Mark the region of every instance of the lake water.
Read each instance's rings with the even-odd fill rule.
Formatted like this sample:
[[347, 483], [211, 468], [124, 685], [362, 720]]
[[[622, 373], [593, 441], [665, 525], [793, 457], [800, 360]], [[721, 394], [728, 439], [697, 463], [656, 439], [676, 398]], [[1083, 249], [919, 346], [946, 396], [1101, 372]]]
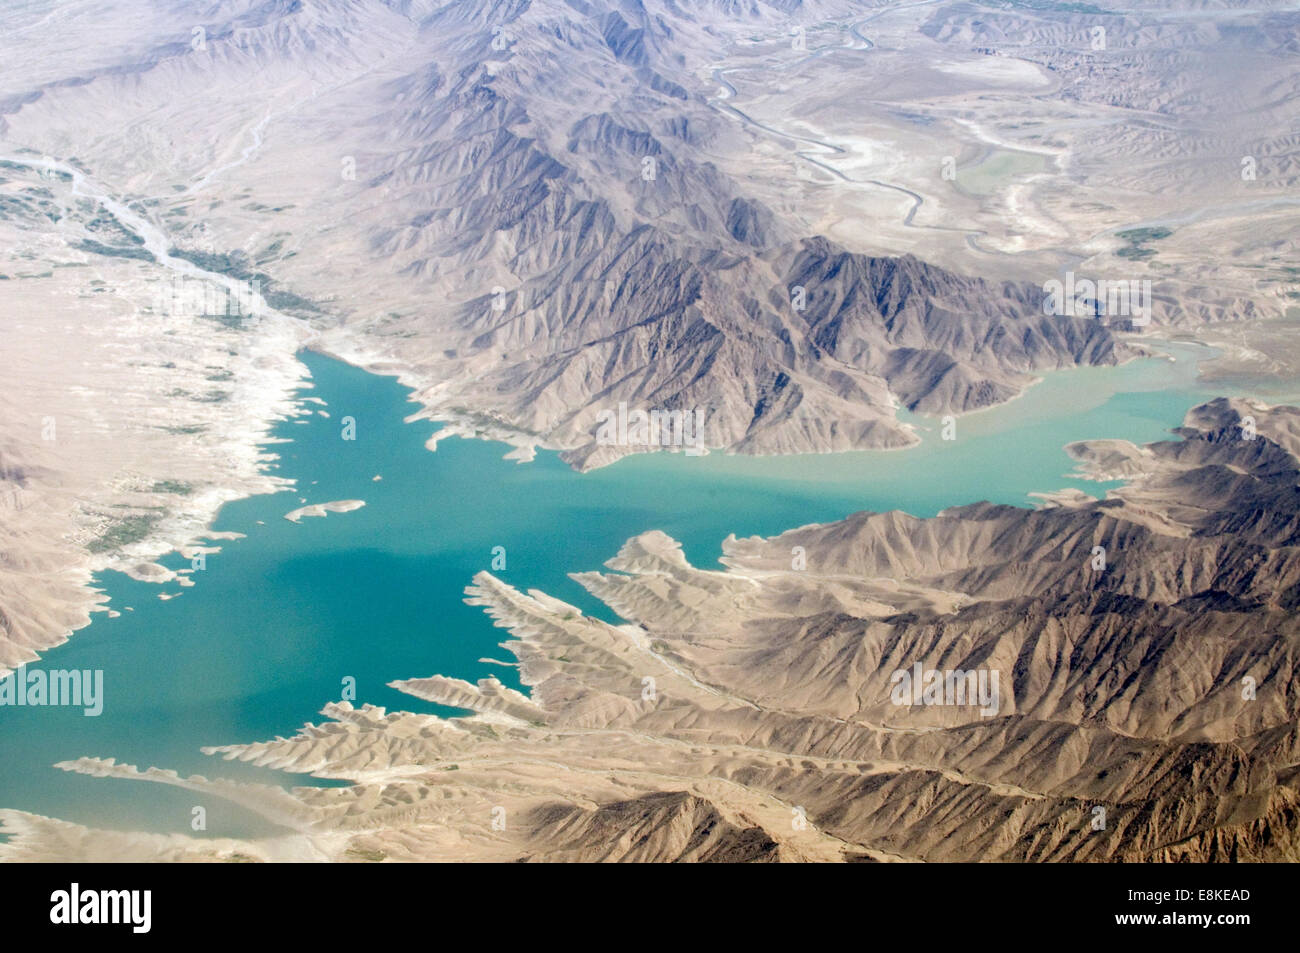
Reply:
[[[940, 440], [938, 421], [903, 414], [924, 439], [909, 450], [774, 458], [661, 454], [636, 456], [592, 473], [577, 474], [548, 452], [526, 465], [503, 459], [504, 445], [449, 438], [433, 454], [422, 446], [436, 424], [402, 422], [416, 407], [397, 383], [318, 355], [303, 354], [316, 386], [302, 393], [326, 400], [329, 414], [278, 425], [278, 474], [298, 480], [298, 490], [239, 501], [223, 507], [213, 529], [246, 533], [245, 539], [221, 542], [192, 588], [141, 583], [114, 572], [99, 577], [121, 617], [101, 616], [33, 668], [103, 669], [106, 699], [103, 715], [87, 718], [77, 709], [0, 707], [0, 805], [104, 827], [190, 833], [191, 807], [206, 806], [209, 836], [252, 836], [275, 828], [240, 809], [162, 785], [81, 777], [52, 769], [53, 762], [84, 756], [113, 757], [127, 763], [279, 784], [319, 782], [203, 756], [201, 746], [257, 741], [292, 733], [340, 694], [344, 677], [356, 679], [358, 703], [451, 713], [385, 687], [390, 680], [444, 674], [473, 680], [492, 674], [517, 687], [516, 671], [479, 660], [512, 658], [497, 646], [508, 635], [461, 599], [475, 572], [490, 568], [494, 546], [507, 551], [503, 580], [522, 588], [538, 588], [612, 621], [565, 573], [600, 568], [629, 536], [657, 528], [680, 540], [693, 564], [714, 568], [726, 535], [764, 535], [865, 510], [901, 509], [920, 517], [978, 499], [1031, 506], [1029, 493], [1075, 486], [1096, 495], [1109, 485], [1066, 479], [1072, 463], [1060, 448], [1074, 440], [1108, 437], [1144, 442], [1165, 438], [1189, 407], [1213, 395], [1196, 386], [1195, 361], [1210, 352], [1192, 345], [1170, 345], [1178, 361], [1144, 360], [1121, 367], [1058, 371], [1010, 404], [958, 419], [956, 441]], [[365, 508], [294, 524], [282, 519], [302, 498], [312, 503], [360, 497]], [[356, 418], [356, 441], [341, 440], [341, 417]], [[174, 555], [161, 561], [177, 569], [187, 564]], [[159, 592], [182, 594], [162, 602]]]

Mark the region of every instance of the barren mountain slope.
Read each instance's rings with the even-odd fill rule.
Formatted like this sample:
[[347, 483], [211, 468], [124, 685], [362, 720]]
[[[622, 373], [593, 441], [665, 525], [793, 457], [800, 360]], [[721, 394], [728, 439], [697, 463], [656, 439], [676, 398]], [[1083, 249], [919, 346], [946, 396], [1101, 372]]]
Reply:
[[[911, 439], [893, 420], [894, 399], [931, 412], [962, 412], [1009, 398], [1033, 380], [1034, 371], [1081, 363], [1109, 363], [1127, 354], [1094, 319], [1042, 315], [1042, 289], [972, 281], [915, 260], [873, 260], [815, 238], [795, 207], [773, 209], [753, 197], [742, 162], [749, 144], [732, 119], [714, 109], [695, 71], [745, 30], [783, 33], [792, 11], [770, 7], [575, 6], [542, 0], [533, 3], [451, 4], [410, 9], [374, 3], [259, 3], [237, 12], [214, 6], [197, 48], [173, 36], [115, 66], [78, 70], [77, 83], [14, 93], [4, 135], [14, 146], [82, 163], [114, 192], [142, 200], [188, 258], [210, 268], [275, 280], [288, 307], [324, 332], [322, 343], [346, 357], [400, 369], [434, 413], [498, 421], [530, 441], [570, 450], [588, 466], [630, 449], [594, 451], [598, 413], [616, 404], [706, 412], [708, 445], [762, 453], [904, 445]], [[820, 4], [799, 16], [849, 15], [850, 4]], [[87, 126], [86, 118], [108, 109], [113, 122]]]

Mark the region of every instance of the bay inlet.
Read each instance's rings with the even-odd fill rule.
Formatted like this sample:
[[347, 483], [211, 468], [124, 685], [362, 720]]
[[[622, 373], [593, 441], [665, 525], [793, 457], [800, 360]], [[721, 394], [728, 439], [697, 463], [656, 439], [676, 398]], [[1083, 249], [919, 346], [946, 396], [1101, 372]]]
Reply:
[[[300, 355], [312, 375], [312, 414], [276, 426], [276, 474], [297, 480], [297, 490], [239, 500], [222, 508], [213, 529], [246, 534], [208, 556], [192, 587], [143, 583], [113, 572], [97, 578], [120, 617], [102, 616], [31, 667], [103, 673], [102, 712], [94, 718], [73, 707], [0, 707], [0, 805], [101, 827], [190, 834], [193, 807], [207, 810], [206, 836], [256, 836], [277, 828], [237, 808], [163, 785], [90, 778], [53, 769], [54, 762], [90, 756], [196, 774], [287, 785], [325, 783], [204, 756], [200, 747], [256, 741], [293, 733], [354, 680], [357, 703], [454, 714], [386, 687], [391, 680], [441, 674], [473, 680], [491, 675], [520, 688], [515, 669], [481, 660], [513, 661], [498, 645], [508, 636], [462, 597], [475, 572], [488, 569], [519, 588], [537, 588], [610, 621], [615, 617], [566, 575], [599, 568], [631, 536], [656, 528], [682, 542], [688, 560], [715, 569], [725, 536], [772, 535], [796, 526], [839, 519], [856, 511], [900, 509], [921, 517], [977, 500], [1032, 506], [1029, 494], [1072, 486], [1098, 496], [1109, 486], [1066, 477], [1073, 465], [1061, 448], [1076, 439], [1119, 438], [1141, 443], [1167, 438], [1189, 407], [1214, 395], [1196, 385], [1196, 360], [1210, 353], [1197, 345], [1157, 345], [1177, 359], [1144, 359], [1119, 367], [1055, 371], [1015, 402], [957, 419], [955, 440], [941, 440], [939, 420], [901, 413], [923, 440], [910, 450], [763, 458], [665, 453], [632, 457], [591, 473], [577, 474], [549, 451], [524, 465], [502, 458], [508, 447], [483, 440], [448, 439], [432, 454], [423, 445], [437, 424], [404, 421], [416, 408], [402, 385], [316, 353]], [[282, 517], [305, 504], [364, 499], [365, 507], [293, 523]], [[355, 420], [355, 440], [342, 440], [343, 417]], [[174, 569], [189, 565], [175, 554], [160, 561]], [[494, 553], [504, 553], [505, 569], [493, 570]]]

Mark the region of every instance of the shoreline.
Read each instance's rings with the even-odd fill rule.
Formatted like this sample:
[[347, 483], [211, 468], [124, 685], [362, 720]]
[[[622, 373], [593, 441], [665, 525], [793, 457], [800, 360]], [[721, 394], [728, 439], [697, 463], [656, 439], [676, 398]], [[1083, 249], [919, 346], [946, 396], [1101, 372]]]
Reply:
[[[209, 489], [201, 504], [118, 554], [102, 556], [86, 553], [79, 559], [84, 612], [79, 624], [71, 627], [30, 661], [37, 661], [95, 621], [95, 613], [113, 613], [112, 594], [94, 582], [103, 571], [118, 571], [139, 581], [161, 584], [177, 581], [184, 586], [190, 570], [169, 570], [157, 561], [167, 555], [220, 551], [210, 543], [237, 536], [212, 530], [224, 504], [260, 495], [278, 493], [297, 488], [293, 479], [274, 476], [265, 466], [277, 463], [280, 456], [269, 449], [294, 438], [273, 436], [277, 425], [313, 414], [319, 399], [310, 394], [314, 384], [310, 372], [297, 355], [307, 350], [366, 373], [391, 378], [408, 392], [405, 402], [418, 407], [402, 419], [404, 424], [424, 420], [443, 424], [425, 444], [434, 453], [439, 440], [455, 437], [498, 443], [510, 448], [503, 458], [523, 462], [534, 460], [539, 450], [560, 456], [567, 451], [539, 442], [510, 442], [507, 430], [467, 432], [417, 400], [409, 369], [398, 369], [378, 361], [352, 361], [313, 336], [305, 336], [289, 360], [301, 371], [290, 387], [293, 396], [272, 401], [281, 409], [263, 422], [248, 461], [258, 472], [236, 486]], [[788, 453], [722, 452], [721, 457], [754, 460], [887, 453], [917, 449], [928, 441], [919, 436], [920, 427], [908, 421], [899, 422], [916, 440], [906, 446]], [[1008, 401], [953, 416], [960, 420], [1012, 406], [1046, 380], [1048, 372]], [[1137, 355], [1124, 362], [1106, 366], [1078, 365], [1059, 369], [1067, 372], [1120, 367], [1141, 360], [1177, 360], [1166, 354]], [[567, 468], [579, 474], [600, 470], [631, 457], [648, 457], [656, 451], [630, 453], [598, 466], [582, 468], [565, 461]], [[1170, 341], [1160, 337], [1161, 343], [1194, 345], [1212, 352], [1214, 348], [1197, 340]], [[1045, 487], [1032, 492], [1057, 493], [1061, 490]], [[939, 419], [917, 414], [924, 421]], [[1112, 438], [1100, 435], [1089, 439], [1104, 440]], [[700, 457], [720, 453], [716, 448]]]

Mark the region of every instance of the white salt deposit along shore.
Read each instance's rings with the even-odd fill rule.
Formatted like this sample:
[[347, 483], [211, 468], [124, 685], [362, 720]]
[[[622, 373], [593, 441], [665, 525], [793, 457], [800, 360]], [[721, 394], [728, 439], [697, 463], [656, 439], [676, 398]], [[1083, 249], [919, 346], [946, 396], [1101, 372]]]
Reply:
[[360, 508], [366, 505], [364, 500], [354, 500], [330, 501], [322, 504], [313, 504], [296, 509], [286, 514], [284, 518], [296, 523], [304, 517], [324, 517], [330, 512], [349, 512]]

